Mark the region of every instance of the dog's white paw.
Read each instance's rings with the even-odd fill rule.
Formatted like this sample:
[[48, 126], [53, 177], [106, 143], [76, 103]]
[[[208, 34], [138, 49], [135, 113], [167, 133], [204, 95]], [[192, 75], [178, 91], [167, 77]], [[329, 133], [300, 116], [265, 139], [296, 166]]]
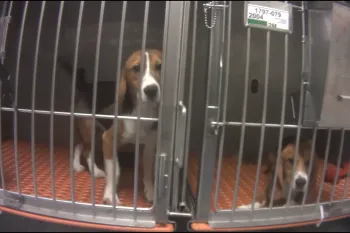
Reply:
[[154, 186], [149, 184], [144, 186], [144, 191], [145, 197], [148, 202], [153, 202], [154, 200]]
[[96, 178], [100, 178], [105, 177], [105, 172], [100, 169], [95, 165], [94, 172], [95, 179]]
[[[242, 205], [236, 208], [239, 209], [252, 209], [252, 204], [247, 204], [249, 205]], [[254, 209], [257, 209], [261, 207], [261, 204], [259, 202], [255, 202], [254, 205]]]
[[83, 148], [82, 144], [79, 144], [75, 146], [74, 153], [73, 167], [75, 172], [81, 172], [85, 170], [85, 167], [81, 165], [80, 160], [81, 155]]
[[[97, 178], [105, 177], [105, 172], [102, 170], [98, 168], [96, 164], [94, 164], [94, 177]], [[88, 156], [87, 161], [89, 168], [90, 173], [92, 174], [92, 162], [90, 156], [89, 158]]]
[[84, 171], [85, 169], [85, 167], [80, 164], [80, 161], [75, 159], [73, 165], [74, 171], [78, 173]]
[[[103, 203], [106, 205], [112, 205], [113, 203], [113, 193], [111, 192], [105, 192], [103, 199]], [[119, 205], [120, 203], [120, 201], [118, 196], [117, 194], [115, 195], [116, 205]]]

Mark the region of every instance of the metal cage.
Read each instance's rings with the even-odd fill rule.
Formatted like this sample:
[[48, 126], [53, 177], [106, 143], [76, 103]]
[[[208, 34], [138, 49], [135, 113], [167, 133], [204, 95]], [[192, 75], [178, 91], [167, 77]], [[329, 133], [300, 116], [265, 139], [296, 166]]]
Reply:
[[[348, 174], [350, 167], [342, 164], [350, 164], [347, 128], [347, 93], [350, 89], [347, 85], [349, 55], [350, 9], [345, 2], [267, 2], [189, 1], [57, 2], [23, 2], [3, 1], [2, 8], [0, 37], [1, 79], [1, 144], [0, 157], [1, 183], [0, 210], [7, 211], [14, 210], [52, 217], [51, 221], [61, 218], [94, 227], [113, 229], [127, 228], [164, 231], [174, 231], [173, 221], [184, 217], [193, 231], [276, 227], [283, 224], [309, 224], [349, 214]], [[315, 203], [284, 207], [254, 208], [250, 210], [239, 210], [236, 206], [252, 204], [267, 184], [263, 170], [265, 155], [276, 147], [281, 150], [282, 138], [292, 134], [299, 138], [303, 136], [312, 140], [312, 156], [317, 152], [320, 156], [321, 171], [318, 175], [318, 192]], [[77, 172], [73, 169], [76, 122], [75, 118], [92, 118], [91, 151], [96, 147], [95, 127], [98, 122], [109, 125], [126, 120], [138, 122], [135, 143], [115, 152], [113, 164], [118, 160], [122, 171], [118, 191], [114, 185], [113, 195], [118, 192], [122, 204], [103, 205], [102, 200], [105, 180], [95, 177], [94, 165], [90, 171]], [[157, 118], [144, 117], [138, 112], [137, 117], [118, 114], [117, 102], [121, 71], [127, 58], [137, 49], [143, 54], [148, 47], [162, 49], [161, 88], [162, 97]], [[153, 204], [146, 201], [143, 192], [141, 160], [143, 148], [140, 144], [140, 122], [157, 122], [157, 147], [155, 152], [154, 191]], [[289, 25], [288, 29], [268, 28], [261, 23], [252, 26], [249, 22], [249, 4], [268, 9], [278, 9], [286, 14]], [[83, 112], [76, 109], [77, 84], [80, 75], [84, 75], [90, 85], [90, 111]], [[336, 169], [335, 180], [330, 183], [325, 181], [327, 166]], [[73, 74], [68, 74], [59, 59], [65, 59]], [[106, 82], [104, 88], [98, 89], [96, 84]], [[333, 116], [336, 110], [340, 110], [343, 116]], [[142, 58], [140, 63], [141, 71], [146, 65]], [[92, 164], [97, 163], [92, 151]], [[294, 174], [297, 160], [293, 159]]]

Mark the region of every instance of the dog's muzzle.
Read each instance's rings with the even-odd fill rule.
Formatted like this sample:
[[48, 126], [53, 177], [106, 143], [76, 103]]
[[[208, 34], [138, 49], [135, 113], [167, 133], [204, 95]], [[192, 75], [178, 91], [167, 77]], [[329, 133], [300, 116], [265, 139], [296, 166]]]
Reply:
[[294, 185], [293, 185], [295, 189], [300, 190], [305, 190], [306, 186], [307, 186], [308, 180], [307, 174], [306, 174], [302, 172], [299, 172], [295, 175], [294, 180]]
[[143, 90], [147, 98], [152, 101], [156, 99], [159, 93], [159, 89], [157, 85], [153, 84], [151, 85], [146, 86]]

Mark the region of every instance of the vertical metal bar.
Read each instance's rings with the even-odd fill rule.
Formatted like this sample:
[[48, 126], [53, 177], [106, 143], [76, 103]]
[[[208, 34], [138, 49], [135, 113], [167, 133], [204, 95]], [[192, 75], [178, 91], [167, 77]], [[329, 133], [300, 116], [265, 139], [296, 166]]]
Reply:
[[39, 49], [41, 34], [42, 25], [45, 9], [45, 7], [46, 1], [42, 1], [41, 9], [39, 21], [37, 35], [35, 52], [34, 59], [33, 77], [32, 92], [32, 102], [31, 123], [31, 142], [32, 164], [33, 182], [34, 190], [34, 194], [36, 198], [38, 197], [36, 179], [36, 170], [35, 149], [35, 112], [34, 114], [35, 106], [36, 87], [37, 73], [38, 57], [39, 53]]
[[186, 201], [186, 188], [187, 184], [188, 166], [189, 147], [190, 139], [191, 126], [192, 108], [193, 95], [194, 73], [196, 42], [197, 19], [198, 1], [194, 1], [193, 24], [193, 26], [192, 33], [193, 31], [192, 38], [191, 62], [190, 65], [191, 68], [190, 73], [189, 93], [188, 102], [188, 106], [186, 124], [185, 146], [184, 155], [185, 156], [184, 161], [184, 168], [182, 186], [182, 190], [181, 201], [180, 205], [184, 205]]
[[14, 107], [15, 105], [14, 114], [14, 144], [15, 164], [16, 175], [17, 187], [18, 193], [21, 194], [20, 184], [19, 163], [18, 159], [19, 161], [18, 155], [19, 157], [18, 150], [18, 113], [17, 109], [18, 103], [18, 83], [20, 66], [20, 62], [22, 46], [23, 37], [24, 29], [29, 1], [26, 1], [24, 7], [23, 11], [22, 18], [20, 33], [17, 52], [16, 68], [15, 85], [15, 90]]
[[[2, 145], [2, 132], [0, 129], [0, 167], [1, 183], [1, 187], [4, 191], [6, 190], [4, 174], [3, 160]], [[2, 107], [2, 82], [0, 82], [0, 107]], [[0, 121], [2, 124], [2, 112], [0, 109]]]
[[[282, 103], [281, 118], [279, 135], [278, 150], [277, 154], [276, 167], [278, 167], [280, 163], [281, 151], [284, 129], [285, 112], [286, 104], [287, 81], [288, 71], [288, 34], [285, 34], [284, 58], [284, 71], [283, 84]], [[273, 185], [269, 206], [269, 211], [271, 211], [274, 198], [275, 191], [277, 179], [277, 170], [279, 169], [275, 169], [273, 181]]]
[[181, 27], [184, 2], [180, 1], [168, 1], [166, 18], [168, 18], [164, 27], [170, 26], [164, 37], [163, 44], [163, 48], [166, 52], [163, 51], [163, 59], [161, 75], [162, 77], [162, 101], [160, 105], [160, 117], [158, 123], [158, 142], [160, 142], [159, 148], [157, 145], [157, 155], [162, 161], [162, 167], [164, 164], [164, 169], [159, 168], [159, 172], [157, 182], [157, 191], [155, 211], [156, 220], [159, 224], [168, 223], [168, 219], [167, 215], [168, 205], [170, 200], [172, 169], [174, 157], [174, 152], [175, 127], [177, 99], [177, 92], [175, 88], [178, 83], [180, 60], [181, 38]]
[[337, 181], [339, 177], [339, 172], [341, 164], [341, 159], [343, 154], [344, 138], [345, 133], [345, 129], [342, 129], [341, 132], [341, 137], [339, 149], [338, 156], [337, 165], [336, 174], [335, 178], [333, 182], [331, 195], [330, 198], [330, 202], [332, 203], [333, 201], [334, 195], [336, 188]]
[[84, 1], [81, 1], [80, 3], [77, 27], [75, 44], [74, 55], [72, 81], [71, 103], [70, 127], [70, 166], [71, 186], [71, 190], [72, 202], [74, 205], [75, 201], [75, 191], [74, 172], [73, 164], [74, 156], [74, 151], [73, 153], [74, 147], [74, 118], [75, 102], [76, 82], [76, 78], [77, 64], [79, 47], [81, 28], [82, 20], [84, 5]]
[[[121, 18], [120, 33], [119, 40], [118, 55], [117, 66], [116, 79], [115, 100], [115, 106], [113, 123], [114, 127], [113, 132], [113, 138], [115, 139], [117, 138], [118, 122], [118, 117], [117, 119], [118, 111], [118, 96], [120, 83], [121, 65], [122, 53], [123, 43], [125, 24], [126, 13], [127, 5], [127, 1], [123, 1], [122, 14]], [[117, 140], [113, 140], [113, 194], [112, 202], [113, 208], [113, 216], [116, 217], [116, 198], [115, 200], [116, 192], [116, 171], [117, 155], [118, 157], [117, 150]]]
[[266, 31], [266, 50], [265, 77], [265, 85], [264, 89], [263, 106], [263, 110], [262, 123], [260, 139], [258, 163], [258, 165], [256, 173], [256, 177], [253, 195], [252, 210], [253, 211], [254, 211], [257, 189], [259, 181], [262, 159], [264, 143], [265, 135], [266, 114], [267, 108], [267, 102], [269, 83], [269, 78], [270, 48], [270, 31]]
[[[299, 151], [300, 138], [301, 130], [302, 116], [304, 97], [304, 87], [305, 59], [305, 51], [306, 53], [305, 44], [306, 43], [305, 36], [305, 29], [306, 31], [305, 24], [305, 17], [304, 2], [302, 2], [302, 64], [302, 68], [300, 84], [300, 96], [299, 101], [298, 120], [297, 133], [295, 149], [294, 153], [293, 170], [293, 176], [294, 176], [296, 168], [297, 154]], [[287, 204], [291, 203], [290, 202], [292, 191], [292, 189], [290, 185], [288, 189]]]
[[[115, 139], [117, 138], [118, 122], [118, 117], [117, 119], [118, 111], [118, 96], [120, 83], [121, 65], [122, 53], [123, 43], [125, 24], [126, 13], [127, 5], [127, 1], [123, 1], [122, 14], [121, 18], [120, 33], [119, 40], [118, 55], [117, 66], [116, 79], [115, 100], [115, 106], [113, 124], [114, 125], [113, 132], [113, 138]], [[113, 208], [113, 215], [115, 218], [116, 214], [116, 198], [115, 200], [116, 192], [116, 171], [117, 155], [118, 157], [117, 150], [117, 140], [113, 140], [113, 194], [112, 202]]]
[[226, 50], [225, 79], [224, 86], [225, 84], [224, 93], [223, 107], [222, 114], [222, 120], [224, 124], [222, 128], [222, 132], [220, 136], [219, 149], [218, 167], [217, 170], [216, 183], [215, 192], [214, 207], [217, 211], [218, 206], [219, 188], [220, 186], [222, 165], [223, 153], [224, 141], [225, 137], [226, 127], [225, 122], [226, 124], [227, 109], [228, 89], [229, 83], [230, 61], [230, 56], [231, 34], [231, 30], [232, 8], [232, 2], [229, 2], [228, 20], [227, 29]]
[[326, 172], [328, 161], [330, 145], [331, 135], [332, 129], [328, 129], [328, 133], [326, 149], [324, 160], [323, 169], [321, 180], [321, 185], [320, 183], [319, 190], [316, 204], [317, 203], [316, 207], [317, 209], [320, 203], [320, 199], [322, 194], [324, 182]]
[[237, 196], [239, 184], [240, 178], [239, 180], [240, 174], [240, 170], [242, 162], [243, 154], [243, 150], [245, 134], [245, 130], [246, 116], [247, 109], [248, 89], [249, 74], [250, 60], [250, 53], [251, 33], [251, 28], [247, 28], [247, 46], [245, 74], [244, 95], [243, 103], [242, 124], [240, 139], [239, 154], [238, 162], [237, 166], [236, 179], [234, 194], [232, 206], [232, 210], [234, 213], [236, 206]]
[[58, 50], [60, 35], [61, 24], [63, 12], [64, 5], [64, 1], [60, 1], [59, 13], [57, 22], [56, 35], [55, 44], [53, 58], [52, 82], [51, 87], [51, 93], [50, 114], [50, 168], [51, 172], [52, 192], [52, 197], [55, 202], [56, 200], [55, 180], [54, 161], [54, 115], [55, 93], [56, 78], [57, 58]]
[[[311, 174], [312, 172], [313, 167], [314, 169], [313, 163], [314, 165], [315, 153], [315, 145], [317, 133], [317, 130], [316, 126], [313, 130], [312, 145], [311, 151], [311, 155], [308, 168], [308, 173], [306, 174]], [[309, 189], [309, 185], [308, 185], [304, 194], [302, 202], [302, 207], [303, 209], [307, 198]], [[319, 174], [312, 174], [316, 176]]]
[[180, 175], [181, 171], [180, 170], [183, 166], [183, 161], [185, 141], [186, 119], [187, 110], [185, 106], [182, 105], [184, 100], [185, 78], [185, 72], [187, 63], [187, 55], [188, 33], [189, 28], [190, 8], [191, 1], [185, 1], [183, 9], [183, 13], [181, 37], [181, 49], [180, 53], [181, 55], [179, 71], [179, 79], [177, 89], [178, 100], [178, 105], [176, 117], [176, 126], [175, 147], [174, 151], [175, 161], [174, 165], [172, 190], [171, 207], [171, 211], [177, 211], [180, 203], [179, 202]]
[[[197, 196], [198, 196], [196, 206], [197, 204], [196, 221], [208, 221], [210, 212], [212, 189], [212, 182], [214, 177], [215, 163], [217, 150], [218, 136], [218, 128], [210, 123], [215, 120], [218, 114], [219, 108], [209, 108], [209, 106], [218, 106], [218, 100], [219, 96], [218, 89], [219, 82], [218, 77], [220, 73], [220, 65], [221, 39], [223, 27], [223, 20], [222, 8], [216, 8], [217, 13], [216, 16], [216, 23], [214, 27], [210, 29], [210, 45], [209, 50], [208, 73], [208, 77], [206, 86], [205, 107], [206, 105], [204, 120], [205, 118], [204, 127], [204, 131], [202, 146], [202, 154], [200, 160], [199, 183], [198, 181]], [[218, 4], [223, 4], [223, 1], [219, 1]]]
[[105, 7], [105, 1], [101, 1], [100, 10], [99, 24], [98, 26], [97, 39], [96, 48], [94, 73], [93, 86], [92, 112], [92, 127], [91, 148], [91, 152], [90, 150], [91, 158], [91, 184], [92, 182], [91, 191], [92, 210], [95, 215], [95, 213], [95, 176], [94, 172], [95, 164], [95, 140], [96, 112], [97, 90], [97, 83], [98, 73], [99, 63], [100, 51], [101, 39], [103, 22]]
[[[141, 111], [140, 105], [141, 107], [141, 87], [139, 90], [139, 94], [137, 100], [138, 101], [137, 116], [138, 116], [136, 132], [135, 155], [135, 163], [134, 184], [134, 196], [133, 194], [134, 202], [134, 206], [133, 204], [134, 212], [134, 220], [136, 220], [137, 214], [136, 216], [136, 212], [138, 201], [138, 187], [139, 165], [139, 161], [140, 133], [140, 127], [141, 121], [140, 117]], [[142, 77], [144, 75], [145, 63], [145, 49], [146, 45], [147, 29], [148, 24], [149, 8], [149, 1], [146, 1], [145, 4], [144, 14], [143, 31], [142, 37], [141, 54], [140, 69], [142, 73]]]
[[[161, 155], [161, 151], [162, 135], [163, 128], [162, 107], [159, 108], [158, 117], [159, 115], [158, 122], [157, 142], [156, 151], [155, 180], [154, 187], [157, 193], [153, 204], [153, 208], [158, 205], [158, 198], [160, 199], [161, 194], [163, 191], [160, 183], [164, 180], [162, 175], [164, 165], [163, 160], [166, 155], [163, 152]], [[164, 90], [166, 86], [165, 83], [165, 72], [166, 68], [165, 65], [167, 52], [168, 38], [168, 32], [170, 17], [170, 1], [166, 1], [165, 11], [165, 15], [163, 33], [162, 56], [161, 82], [163, 84], [161, 90], [161, 96], [164, 96], [165, 91]], [[160, 215], [165, 211], [163, 210], [156, 213], [158, 220], [161, 216]], [[164, 217], [162, 221], [165, 221]]]
[[[4, 51], [6, 48], [7, 36], [7, 30], [5, 22], [5, 17], [8, 1], [5, 1], [3, 5], [2, 20], [3, 18], [2, 26], [3, 24], [2, 32], [4, 33], [3, 35], [2, 42], [4, 46]], [[3, 166], [3, 158], [2, 149], [0, 149], [0, 164], [1, 186], [4, 191], [6, 190]], [[0, 107], [2, 107], [2, 82], [0, 82]], [[7, 17], [10, 17], [11, 16], [11, 12], [13, 3], [11, 0], [8, 12]], [[2, 133], [0, 130], [0, 148], [2, 148]], [[2, 112], [0, 109], [0, 122], [2, 122]], [[0, 57], [2, 58], [1, 62], [4, 63], [4, 57]]]

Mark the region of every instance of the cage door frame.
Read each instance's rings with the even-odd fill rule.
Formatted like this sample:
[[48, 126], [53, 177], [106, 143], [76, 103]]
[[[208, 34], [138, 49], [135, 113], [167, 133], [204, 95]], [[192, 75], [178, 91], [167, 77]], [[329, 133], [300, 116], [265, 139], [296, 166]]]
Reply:
[[[208, 75], [206, 92], [204, 133], [203, 137], [202, 152], [200, 160], [200, 167], [196, 206], [196, 211], [195, 220], [201, 222], [207, 222], [209, 219], [211, 203], [212, 203], [212, 183], [214, 176], [214, 170], [216, 155], [218, 147], [219, 131], [220, 130], [218, 125], [213, 125], [212, 122], [218, 122], [220, 114], [220, 99], [221, 97], [220, 92], [221, 80], [223, 77], [223, 71], [222, 60], [224, 56], [224, 41], [225, 7], [214, 7], [217, 12], [215, 25], [210, 29], [210, 34], [208, 70]], [[218, 1], [218, 5], [226, 6], [226, 1]]]
[[156, 187], [155, 219], [157, 224], [165, 224], [169, 223], [168, 214], [172, 189], [172, 175], [174, 163], [174, 151], [176, 126], [175, 128], [178, 105], [178, 86], [179, 82], [182, 36], [183, 18], [184, 8], [187, 3], [183, 1], [167, 1], [164, 30], [163, 51], [162, 74], [162, 96], [160, 112], [160, 120], [158, 124], [158, 140], [157, 153], [156, 176], [157, 180]]

